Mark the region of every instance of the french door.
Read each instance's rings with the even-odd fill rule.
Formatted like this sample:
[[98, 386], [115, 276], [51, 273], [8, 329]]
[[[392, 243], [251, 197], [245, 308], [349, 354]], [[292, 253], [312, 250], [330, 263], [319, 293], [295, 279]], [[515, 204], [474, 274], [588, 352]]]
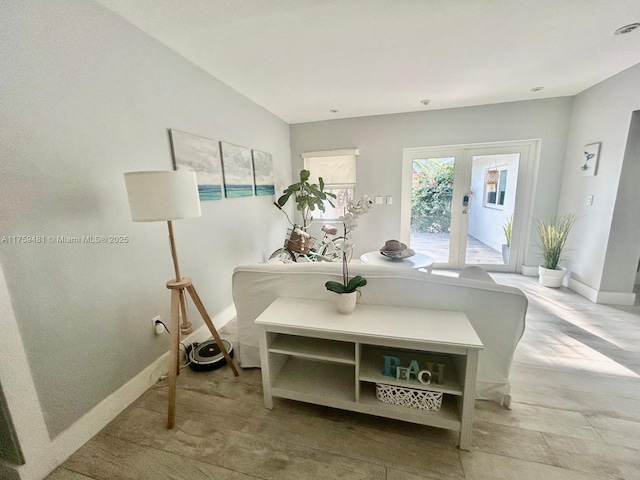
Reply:
[[532, 182], [537, 148], [537, 141], [430, 148], [406, 148], [403, 153], [403, 174], [401, 239], [417, 252], [434, 257], [436, 268], [460, 269], [468, 265], [477, 265], [492, 271], [518, 271], [524, 255], [524, 240], [528, 230], [526, 221], [533, 194]]

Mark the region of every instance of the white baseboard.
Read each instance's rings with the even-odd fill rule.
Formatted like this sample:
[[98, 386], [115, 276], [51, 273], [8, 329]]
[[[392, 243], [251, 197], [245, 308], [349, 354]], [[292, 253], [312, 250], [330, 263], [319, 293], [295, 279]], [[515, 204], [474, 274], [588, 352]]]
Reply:
[[[155, 361], [124, 385], [84, 415], [66, 430], [51, 441], [58, 465], [62, 463], [72, 454], [88, 441], [154, 384], [167, 370], [168, 352]], [[234, 305], [230, 305], [211, 319], [218, 330], [235, 318], [236, 314]], [[185, 343], [202, 342], [211, 336], [207, 326], [203, 326], [181, 341]]]
[[568, 278], [568, 287], [572, 290], [593, 302], [597, 304], [620, 305], [634, 305], [636, 297], [636, 293], [618, 292], [607, 292], [598, 290], [588, 286], [573, 278]]
[[635, 304], [636, 294], [632, 292], [631, 293], [621, 292], [607, 292], [599, 291], [598, 298], [596, 303], [601, 304], [615, 305], [632, 306]]
[[538, 266], [531, 266], [523, 265], [522, 264], [520, 273], [525, 276], [538, 276]]
[[569, 277], [567, 287], [574, 291], [580, 295], [588, 299], [594, 303], [597, 303], [598, 295], [598, 291], [595, 289], [586, 285], [579, 281], [573, 278]]

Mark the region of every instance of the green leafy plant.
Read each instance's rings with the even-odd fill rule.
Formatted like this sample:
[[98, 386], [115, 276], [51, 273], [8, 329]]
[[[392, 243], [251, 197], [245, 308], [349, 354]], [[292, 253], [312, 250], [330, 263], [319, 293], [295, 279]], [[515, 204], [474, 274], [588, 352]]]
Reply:
[[548, 222], [539, 219], [535, 219], [534, 223], [540, 239], [540, 246], [543, 262], [542, 266], [545, 268], [555, 270], [561, 260], [561, 256], [570, 231], [574, 224], [576, 219], [574, 214], [569, 213], [561, 217], [551, 217]]
[[306, 229], [313, 219], [311, 214], [316, 208], [324, 213], [325, 207], [325, 200], [333, 207], [331, 200], [337, 197], [334, 193], [324, 191], [325, 184], [321, 176], [318, 184], [313, 184], [309, 183], [310, 171], [302, 169], [300, 173], [300, 181], [290, 185], [283, 191], [284, 194], [278, 198], [277, 203], [280, 207], [284, 206], [291, 197], [295, 199], [296, 205], [296, 209], [301, 212], [303, 220], [303, 229]]
[[452, 164], [445, 164], [432, 160], [426, 163], [415, 160], [413, 173], [414, 183], [411, 196], [411, 228], [413, 232], [418, 233], [426, 232], [431, 233], [449, 233], [451, 221], [451, 205], [453, 189], [453, 182], [454, 168]]
[[342, 294], [347, 293], [351, 293], [357, 290], [357, 288], [367, 285], [367, 280], [360, 276], [355, 276], [347, 282], [342, 283], [334, 281], [329, 281], [325, 283], [327, 290], [332, 291], [336, 293]]
[[511, 242], [512, 229], [513, 219], [513, 215], [511, 215], [503, 227], [504, 234], [505, 236], [506, 246], [509, 247]]

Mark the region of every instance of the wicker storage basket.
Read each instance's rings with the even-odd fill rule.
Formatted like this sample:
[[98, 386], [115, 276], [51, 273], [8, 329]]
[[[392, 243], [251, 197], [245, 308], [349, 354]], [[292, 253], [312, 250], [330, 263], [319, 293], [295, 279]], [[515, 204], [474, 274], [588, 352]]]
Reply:
[[308, 253], [315, 243], [316, 239], [308, 235], [303, 235], [297, 232], [292, 229], [287, 229], [287, 238], [285, 241], [285, 247], [294, 252], [304, 254]]
[[437, 411], [441, 408], [443, 393], [425, 390], [421, 390], [384, 384], [376, 384], [376, 398], [380, 401], [388, 404], [420, 409], [425, 410]]

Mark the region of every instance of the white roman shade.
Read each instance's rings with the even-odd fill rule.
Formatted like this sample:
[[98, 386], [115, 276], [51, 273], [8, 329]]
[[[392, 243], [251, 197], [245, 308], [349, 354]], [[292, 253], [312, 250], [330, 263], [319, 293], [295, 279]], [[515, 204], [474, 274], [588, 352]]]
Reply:
[[356, 183], [356, 160], [358, 153], [358, 149], [309, 152], [301, 154], [304, 161], [304, 167], [311, 172], [310, 179], [310, 183], [318, 183], [318, 178], [321, 177], [326, 185], [352, 185]]

